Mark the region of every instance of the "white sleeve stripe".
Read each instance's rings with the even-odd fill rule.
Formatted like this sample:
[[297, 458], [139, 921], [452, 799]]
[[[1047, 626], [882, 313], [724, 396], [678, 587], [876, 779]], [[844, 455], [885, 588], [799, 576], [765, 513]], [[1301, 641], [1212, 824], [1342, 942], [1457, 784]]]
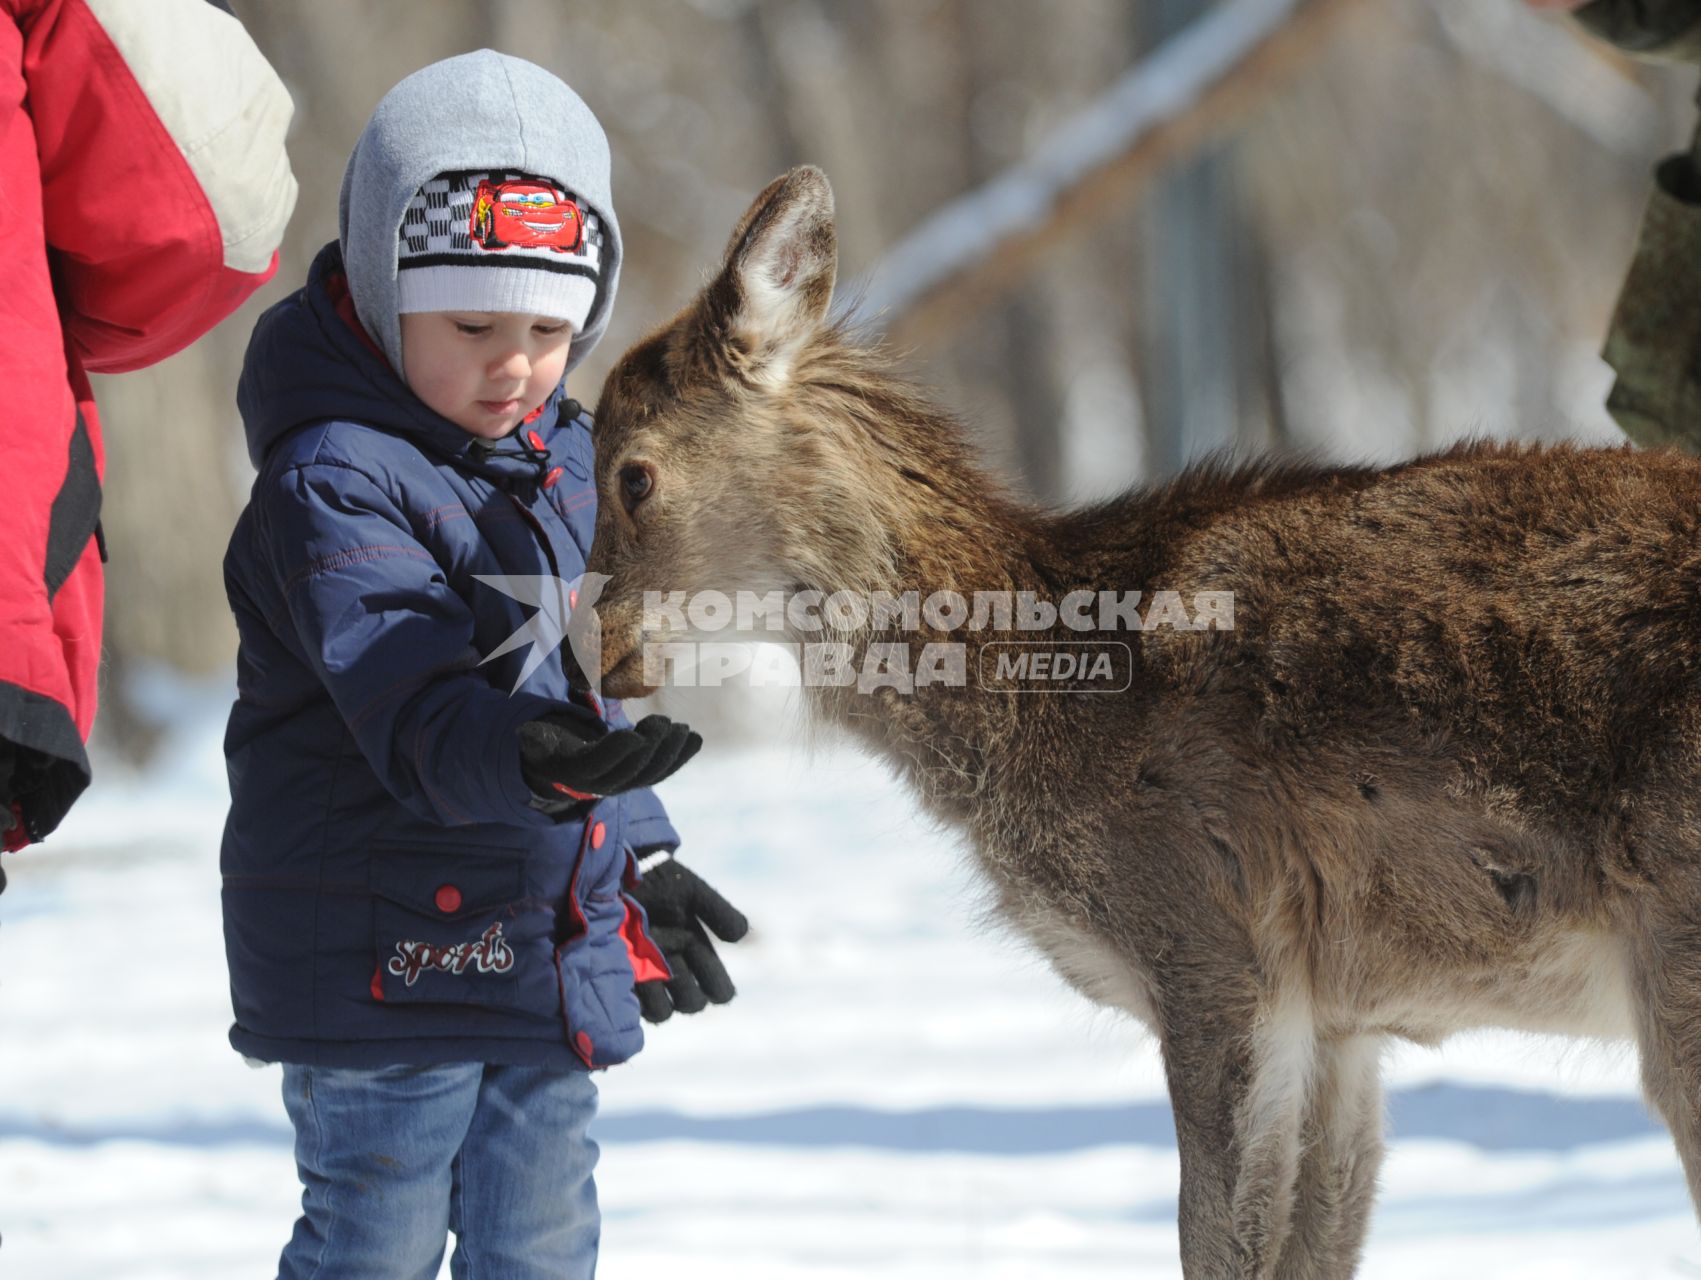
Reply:
[[264, 270], [281, 241], [298, 192], [283, 145], [294, 107], [283, 84], [237, 19], [205, 0], [83, 0], [124, 59], [155, 112], [180, 149], [217, 218], [227, 267], [252, 274]]

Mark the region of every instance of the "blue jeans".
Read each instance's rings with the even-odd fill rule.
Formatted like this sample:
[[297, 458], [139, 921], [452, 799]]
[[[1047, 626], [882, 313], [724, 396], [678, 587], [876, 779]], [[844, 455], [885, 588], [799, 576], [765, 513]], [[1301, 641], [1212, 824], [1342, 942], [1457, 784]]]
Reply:
[[283, 1098], [296, 1133], [296, 1160], [304, 1188], [303, 1213], [280, 1260], [278, 1280], [436, 1280], [449, 1231], [458, 1237], [450, 1272], [458, 1280], [589, 1280], [595, 1272], [600, 1222], [592, 1173], [599, 1149], [585, 1132], [596, 1108], [597, 1088], [587, 1072], [555, 1068], [456, 1063], [436, 1066], [361, 1069], [284, 1065]]

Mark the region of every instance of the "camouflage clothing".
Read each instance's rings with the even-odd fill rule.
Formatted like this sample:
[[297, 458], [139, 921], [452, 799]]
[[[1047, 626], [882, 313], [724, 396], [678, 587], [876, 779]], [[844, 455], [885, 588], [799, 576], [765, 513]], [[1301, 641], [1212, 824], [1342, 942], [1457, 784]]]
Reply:
[[[1617, 302], [1602, 355], [1618, 376], [1605, 406], [1626, 435], [1643, 448], [1670, 445], [1701, 454], [1701, 135], [1699, 131], [1690, 151], [1671, 155], [1659, 163], [1631, 266]], [[1701, 62], [1701, 0], [1595, 0], [1574, 14], [1587, 29], [1638, 56], [1663, 60]]]
[[1605, 406], [1627, 436], [1642, 448], [1671, 444], [1701, 454], [1701, 203], [1696, 202], [1694, 162], [1689, 154], [1670, 156], [1658, 166], [1631, 266], [1619, 296], [1602, 354], [1617, 376]]
[[1576, 19], [1595, 35], [1637, 56], [1667, 60], [1701, 62], [1701, 4], [1694, 0], [1596, 0], [1574, 11]]

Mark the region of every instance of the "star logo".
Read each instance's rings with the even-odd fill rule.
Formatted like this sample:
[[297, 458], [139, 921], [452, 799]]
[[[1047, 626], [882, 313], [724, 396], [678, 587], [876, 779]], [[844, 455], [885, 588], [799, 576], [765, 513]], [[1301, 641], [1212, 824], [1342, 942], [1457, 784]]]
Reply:
[[531, 646], [510, 692], [515, 692], [566, 641], [587, 690], [600, 699], [601, 645], [600, 624], [594, 606], [609, 578], [606, 574], [587, 572], [570, 581], [547, 575], [475, 575], [475, 579], [536, 610], [524, 624], [481, 660], [480, 665], [529, 645]]

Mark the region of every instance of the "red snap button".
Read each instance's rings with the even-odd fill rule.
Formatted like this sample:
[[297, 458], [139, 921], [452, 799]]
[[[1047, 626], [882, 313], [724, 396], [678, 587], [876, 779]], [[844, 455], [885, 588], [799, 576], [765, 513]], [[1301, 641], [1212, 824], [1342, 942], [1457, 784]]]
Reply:
[[564, 472], [564, 467], [556, 467], [549, 470], [543, 481], [543, 487], [547, 489], [554, 486], [557, 483]]
[[527, 438], [530, 443], [535, 449], [542, 450], [545, 448], [544, 442], [540, 434], [536, 430], [528, 431]]
[[575, 1045], [584, 1059], [589, 1061], [594, 1053], [594, 1043], [588, 1033], [582, 1030], [575, 1034]]
[[592, 826], [590, 841], [592, 849], [600, 849], [603, 845], [606, 833], [604, 822], [598, 821]]
[[577, 593], [576, 589], [570, 589], [569, 596], [569, 600], [570, 608], [577, 606]]
[[462, 902], [462, 895], [460, 890], [452, 884], [444, 884], [437, 889], [434, 896], [435, 905], [444, 913], [454, 913], [460, 909]]

